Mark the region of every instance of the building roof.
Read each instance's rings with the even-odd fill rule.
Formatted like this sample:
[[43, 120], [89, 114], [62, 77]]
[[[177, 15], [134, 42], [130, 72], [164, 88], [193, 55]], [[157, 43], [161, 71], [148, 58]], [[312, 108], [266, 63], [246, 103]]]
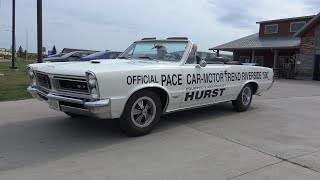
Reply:
[[60, 53], [67, 53], [77, 51], [86, 51], [97, 52], [99, 51], [91, 50], [78, 49], [68, 48], [63, 48], [62, 52]]
[[315, 15], [310, 15], [312, 16], [304, 16], [298, 17], [286, 18], [282, 19], [268, 20], [264, 21], [256, 22], [257, 24], [266, 23], [276, 22], [283, 21], [297, 20], [306, 19], [310, 18], [311, 19], [315, 17]]
[[304, 33], [316, 23], [317, 23], [318, 20], [320, 20], [320, 13], [319, 13], [315, 16], [314, 17], [314, 18], [310, 20], [306, 25], [305, 23], [305, 26], [299, 30], [299, 31], [294, 34], [295, 37], [300, 37]]
[[298, 37], [287, 36], [287, 37], [259, 37], [259, 33], [256, 33], [230, 42], [208, 49], [211, 50], [217, 50], [228, 51], [244, 49], [267, 49], [276, 48], [280, 49], [289, 48], [298, 48], [300, 44], [300, 38]]

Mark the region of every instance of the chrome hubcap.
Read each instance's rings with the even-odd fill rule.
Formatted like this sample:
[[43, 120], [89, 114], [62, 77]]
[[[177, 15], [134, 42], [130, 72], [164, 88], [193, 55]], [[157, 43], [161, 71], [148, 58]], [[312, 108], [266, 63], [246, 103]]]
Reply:
[[242, 100], [243, 104], [247, 106], [250, 102], [251, 100], [251, 89], [249, 87], [245, 87], [242, 93]]
[[133, 122], [136, 126], [141, 128], [146, 127], [150, 125], [154, 119], [156, 114], [156, 106], [154, 101], [150, 98], [145, 96], [146, 97], [142, 97], [136, 100], [132, 107], [131, 112], [131, 118]]

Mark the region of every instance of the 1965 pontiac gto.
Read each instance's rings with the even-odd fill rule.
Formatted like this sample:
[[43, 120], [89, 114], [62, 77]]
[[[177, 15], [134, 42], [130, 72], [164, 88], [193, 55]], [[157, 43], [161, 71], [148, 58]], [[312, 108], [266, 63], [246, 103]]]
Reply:
[[269, 68], [253, 66], [222, 64], [208, 64], [196, 55], [197, 46], [187, 38], [170, 38], [163, 40], [157, 40], [153, 38], [146, 38], [135, 42], [115, 60], [93, 60], [89, 62], [74, 63], [70, 62], [34, 64], [27, 66], [31, 82], [28, 90], [34, 98], [47, 102], [50, 108], [63, 112], [72, 117], [89, 116], [104, 119], [119, 118], [121, 129], [130, 136], [144, 135], [152, 131], [159, 121], [162, 114], [199, 107], [206, 106], [222, 102], [231, 101], [234, 109], [239, 112], [247, 111], [252, 101], [252, 95], [261, 93], [268, 90], [273, 85], [273, 70]]

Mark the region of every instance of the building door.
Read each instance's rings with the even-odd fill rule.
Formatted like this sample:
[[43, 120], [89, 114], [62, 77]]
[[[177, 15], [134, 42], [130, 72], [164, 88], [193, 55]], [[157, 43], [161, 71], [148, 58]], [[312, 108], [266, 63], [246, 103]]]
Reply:
[[314, 79], [316, 80], [320, 80], [320, 28], [319, 26], [316, 30], [315, 39], [316, 37], [315, 42], [315, 60], [314, 75]]

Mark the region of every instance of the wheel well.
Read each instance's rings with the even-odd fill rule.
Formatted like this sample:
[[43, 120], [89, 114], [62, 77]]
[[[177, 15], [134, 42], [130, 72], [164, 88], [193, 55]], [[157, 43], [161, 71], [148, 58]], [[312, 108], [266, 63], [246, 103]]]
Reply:
[[147, 90], [155, 92], [158, 94], [161, 100], [162, 106], [162, 108], [163, 112], [166, 108], [169, 100], [169, 96], [167, 92], [163, 89], [155, 87], [151, 87], [147, 88], [144, 88], [137, 91], [138, 92], [143, 90]]
[[247, 83], [251, 85], [253, 92], [253, 94], [256, 94], [258, 90], [258, 84], [255, 82], [249, 82], [251, 83]]

